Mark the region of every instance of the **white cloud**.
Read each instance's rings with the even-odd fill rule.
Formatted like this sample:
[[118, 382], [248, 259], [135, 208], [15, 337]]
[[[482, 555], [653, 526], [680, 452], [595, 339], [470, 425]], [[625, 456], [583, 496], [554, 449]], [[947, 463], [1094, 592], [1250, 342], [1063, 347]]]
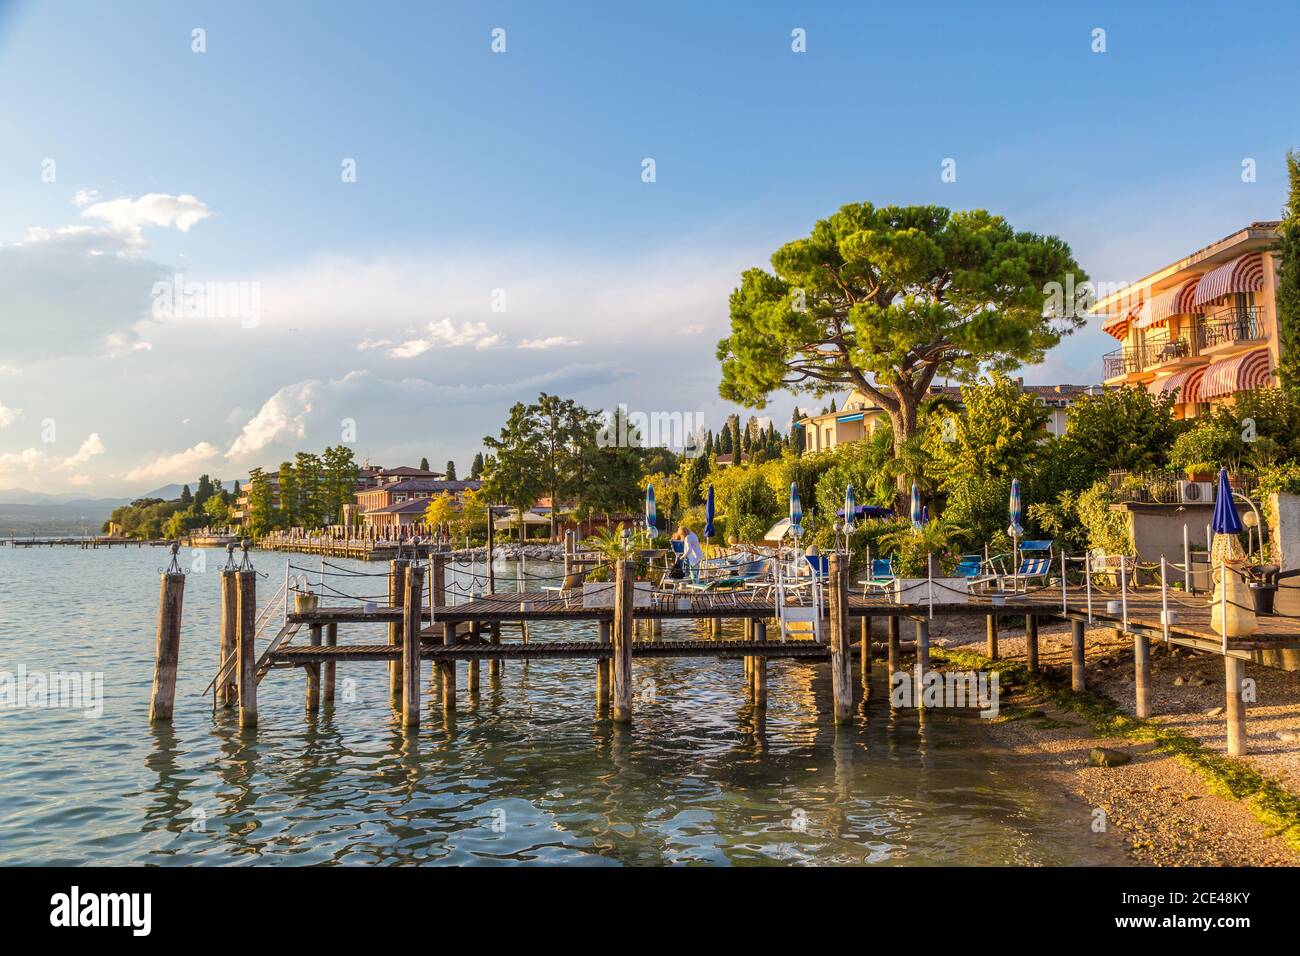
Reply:
[[425, 334], [394, 346], [390, 340], [365, 340], [357, 346], [359, 350], [387, 347], [386, 354], [392, 358], [414, 358], [434, 348], [452, 348], [470, 346], [478, 350], [494, 347], [502, 343], [502, 336], [490, 331], [485, 323], [465, 321], [457, 325], [448, 317], [435, 322], [431, 321], [425, 326]]
[[305, 434], [305, 418], [313, 410], [312, 395], [320, 383], [314, 380], [308, 380], [281, 388], [267, 400], [256, 414], [244, 427], [227, 452], [228, 457], [235, 458], [258, 452], [281, 437], [303, 438]]
[[210, 443], [201, 442], [187, 449], [170, 455], [164, 455], [131, 470], [124, 477], [129, 481], [149, 479], [157, 481], [176, 480], [191, 478], [196, 467], [220, 454], [219, 450]]
[[0, 474], [8, 474], [22, 470], [29, 473], [46, 459], [44, 453], [35, 448], [29, 448], [21, 452], [13, 453], [0, 453]]
[[583, 340], [576, 339], [561, 335], [542, 338], [526, 339], [519, 343], [519, 349], [530, 349], [543, 350], [555, 347], [567, 347], [581, 345]]
[[82, 444], [75, 454], [65, 459], [59, 464], [58, 468], [72, 468], [84, 464], [92, 458], [103, 453], [105, 449], [98, 433], [92, 433]]
[[[128, 197], [105, 201], [91, 202], [83, 208], [82, 217], [106, 222], [110, 229], [138, 239], [143, 227], [174, 227], [185, 233], [194, 225], [210, 216], [209, 207], [195, 196], [186, 194], [177, 196], [163, 193], [150, 193], [134, 199]], [[89, 199], [89, 194], [84, 191], [74, 196], [74, 204], [80, 199]]]
[[12, 424], [22, 413], [22, 408], [9, 408], [0, 403], [0, 429], [6, 428]]
[[72, 198], [73, 205], [79, 208], [83, 208], [99, 201], [100, 195], [97, 190], [91, 189], [82, 189], [76, 191]]
[[69, 477], [68, 482], [71, 486], [82, 487], [90, 485], [93, 480], [91, 476], [86, 474], [80, 474]]

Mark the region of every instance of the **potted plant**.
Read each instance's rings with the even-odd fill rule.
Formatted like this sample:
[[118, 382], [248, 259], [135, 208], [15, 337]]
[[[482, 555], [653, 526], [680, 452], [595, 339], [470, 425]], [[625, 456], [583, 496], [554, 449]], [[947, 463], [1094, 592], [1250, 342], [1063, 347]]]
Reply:
[[[617, 562], [627, 560], [636, 561], [636, 570], [638, 579], [644, 574], [648, 562], [638, 560], [640, 549], [634, 535], [625, 533], [624, 526], [621, 522], [612, 529], [607, 527], [599, 530], [585, 541], [585, 547], [603, 557], [603, 563], [585, 575], [583, 583], [583, 607], [612, 607], [614, 603], [614, 567]], [[638, 580], [634, 582], [633, 604], [638, 607], [651, 605], [652, 592], [650, 582]]]
[[940, 516], [917, 529], [910, 527], [882, 536], [882, 544], [895, 551], [897, 576], [894, 582], [894, 602], [902, 604], [919, 604], [923, 603], [956, 604], [968, 603], [969, 593], [967, 578], [950, 575], [959, 558], [955, 544], [968, 531]]

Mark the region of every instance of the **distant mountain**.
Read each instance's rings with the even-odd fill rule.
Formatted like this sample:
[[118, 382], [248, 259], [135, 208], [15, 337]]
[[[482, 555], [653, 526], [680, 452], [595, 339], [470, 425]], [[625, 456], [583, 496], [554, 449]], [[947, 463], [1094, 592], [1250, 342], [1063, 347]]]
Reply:
[[45, 505], [94, 506], [111, 505], [112, 507], [129, 502], [128, 498], [92, 498], [74, 493], [50, 494], [30, 491], [25, 489], [16, 488], [12, 489], [0, 490], [0, 505]]
[[[142, 495], [138, 495], [128, 500], [136, 500], [136, 498], [159, 498], [169, 501], [180, 497], [184, 486], [180, 483], [173, 483], [155, 489]], [[222, 487], [228, 490], [233, 490], [235, 480], [239, 481], [241, 489], [249, 483], [247, 477], [239, 479], [222, 479]], [[192, 493], [197, 487], [198, 483], [196, 478], [193, 482], [187, 482]]]
[[0, 503], [0, 537], [35, 534], [68, 534], [97, 533], [111, 514], [112, 510], [123, 502], [110, 499], [100, 499], [49, 503]]

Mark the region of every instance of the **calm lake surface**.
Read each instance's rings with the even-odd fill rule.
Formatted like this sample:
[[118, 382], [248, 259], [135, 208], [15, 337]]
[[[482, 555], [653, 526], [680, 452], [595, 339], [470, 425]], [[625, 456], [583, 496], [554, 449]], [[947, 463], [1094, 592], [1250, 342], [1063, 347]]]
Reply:
[[[1126, 861], [1118, 840], [1091, 834], [1087, 812], [1037, 788], [1008, 754], [989, 749], [974, 718], [889, 710], [884, 668], [876, 667], [868, 713], [838, 732], [826, 718], [830, 697], [827, 667], [776, 661], [768, 666], [769, 706], [760, 724], [744, 701], [742, 661], [658, 660], [635, 663], [635, 723], [629, 732], [595, 719], [592, 661], [506, 662], [500, 683], [491, 682], [484, 663], [477, 704], [467, 701], [462, 667], [459, 713], [448, 723], [432, 694], [418, 735], [404, 736], [389, 704], [387, 668], [379, 663], [339, 664], [336, 706], [311, 720], [305, 714], [301, 671], [273, 670], [259, 687], [260, 728], [244, 734], [201, 693], [217, 667], [219, 551], [202, 552], [207, 570], [191, 570], [186, 585], [175, 721], [169, 728], [147, 723], [162, 549], [0, 549], [0, 672], [102, 672], [104, 701], [100, 717], [69, 709], [0, 709], [0, 865], [19, 864], [656, 864], [1118, 864]], [[263, 602], [284, 582], [285, 554], [254, 553]], [[384, 578], [338, 576], [326, 581], [350, 595], [386, 593]], [[531, 640], [590, 638], [595, 625], [533, 626]], [[383, 627], [342, 627], [340, 643], [384, 642]], [[667, 622], [664, 638], [693, 636], [694, 624]], [[382, 574], [385, 565], [332, 560], [337, 567]], [[317, 569], [320, 559], [293, 555], [294, 563]], [[553, 573], [553, 567], [532, 563], [530, 573]], [[498, 571], [499, 589], [515, 572]], [[181, 551], [187, 568], [199, 552]]]

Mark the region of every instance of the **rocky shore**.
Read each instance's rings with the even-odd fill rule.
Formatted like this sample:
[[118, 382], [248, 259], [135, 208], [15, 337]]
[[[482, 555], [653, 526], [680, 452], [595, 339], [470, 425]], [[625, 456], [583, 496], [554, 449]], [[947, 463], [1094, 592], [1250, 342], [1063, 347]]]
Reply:
[[[562, 544], [539, 544], [533, 543], [522, 545], [515, 543], [503, 543], [494, 545], [494, 560], [517, 560], [522, 556], [527, 560], [563, 562], [564, 557]], [[451, 554], [452, 558], [463, 561], [485, 561], [487, 550], [485, 546], [453, 550]]]
[[[994, 743], [1006, 749], [1010, 759], [1039, 775], [1078, 805], [1081, 827], [1119, 829], [1134, 863], [1146, 865], [1300, 865], [1300, 822], [1295, 813], [1300, 800], [1300, 674], [1251, 665], [1247, 673], [1258, 682], [1258, 702], [1249, 707], [1250, 755], [1228, 758], [1222, 712], [1224, 674], [1221, 659], [1152, 643], [1153, 717], [1144, 722], [1135, 719], [1132, 643], [1104, 627], [1086, 631], [1086, 682], [1092, 697], [1069, 692], [1070, 631], [1064, 623], [1040, 627], [1039, 662], [1049, 679], [1039, 682], [1026, 676], [1024, 631], [1003, 630], [999, 640], [1000, 661], [1012, 667], [1004, 672], [1002, 709], [997, 719], [981, 722]], [[939, 658], [951, 651], [954, 666], [964, 669], [985, 652], [984, 620], [979, 619], [943, 621], [932, 633]]]

